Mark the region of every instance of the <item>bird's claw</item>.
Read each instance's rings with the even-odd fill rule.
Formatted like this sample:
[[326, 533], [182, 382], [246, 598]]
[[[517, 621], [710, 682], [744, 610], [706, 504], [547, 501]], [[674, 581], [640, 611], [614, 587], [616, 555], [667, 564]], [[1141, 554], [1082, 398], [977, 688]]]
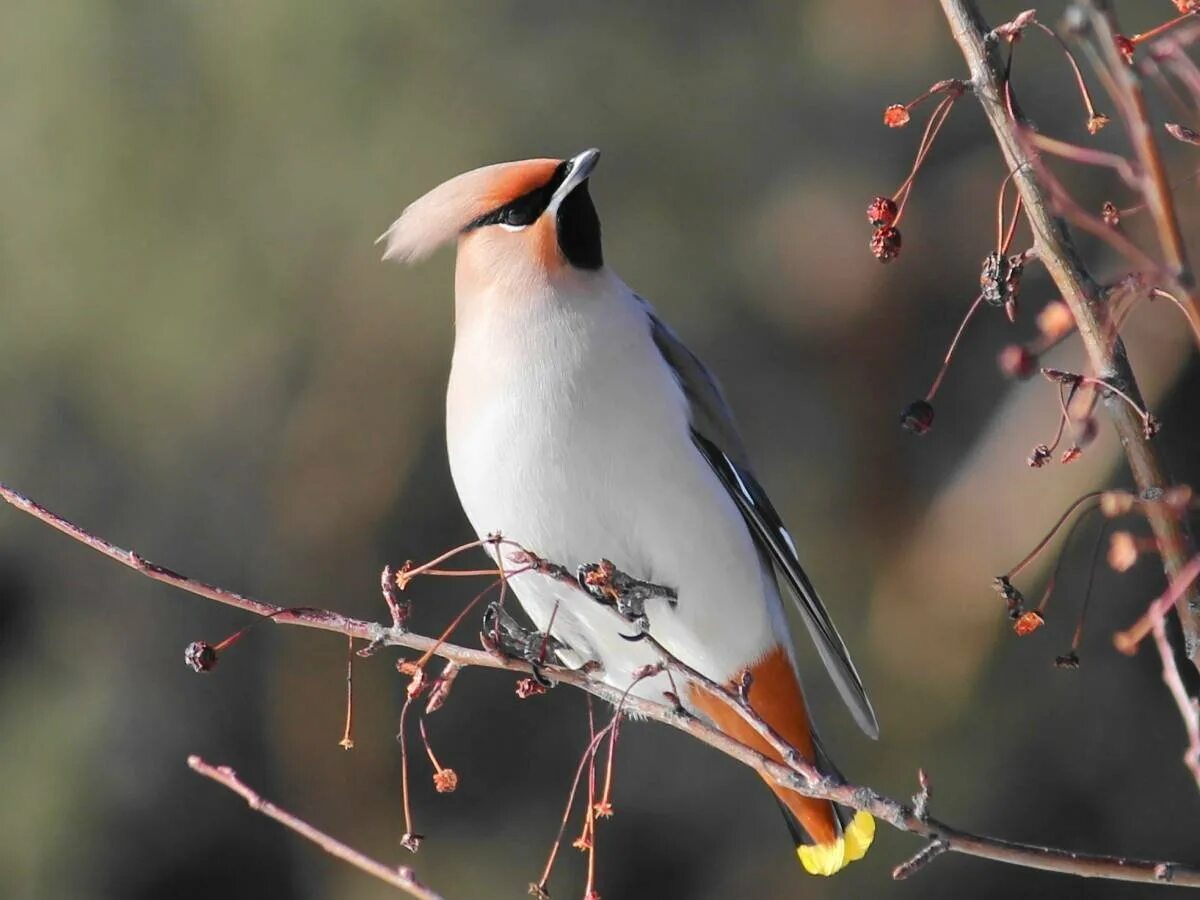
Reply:
[[520, 659], [531, 665], [533, 677], [543, 686], [552, 686], [540, 670], [566, 646], [549, 634], [526, 628], [504, 610], [498, 599], [487, 606], [483, 618], [483, 636], [485, 645], [490, 650], [512, 658]]
[[582, 564], [577, 571], [577, 580], [581, 588], [595, 600], [604, 605], [613, 607], [618, 613], [636, 626], [639, 632], [632, 636], [621, 635], [625, 640], [642, 640], [650, 628], [646, 612], [646, 601], [655, 598], [666, 599], [673, 608], [677, 603], [677, 593], [675, 589], [638, 579], [619, 570], [610, 560], [602, 559], [597, 563]]

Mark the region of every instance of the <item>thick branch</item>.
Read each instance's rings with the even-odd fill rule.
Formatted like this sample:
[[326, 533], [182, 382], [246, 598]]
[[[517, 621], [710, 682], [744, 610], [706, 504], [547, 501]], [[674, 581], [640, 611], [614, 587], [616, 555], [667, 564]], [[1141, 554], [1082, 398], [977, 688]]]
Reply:
[[239, 779], [236, 773], [229, 767], [211, 765], [198, 756], [192, 755], [187, 760], [189, 767], [199, 774], [220, 784], [243, 797], [251, 809], [272, 818], [320, 847], [326, 852], [395, 887], [420, 900], [443, 900], [442, 895], [422, 884], [407, 866], [390, 867], [366, 856], [263, 798]]
[[[868, 787], [846, 784], [829, 777], [813, 778], [813, 772], [793, 747], [781, 746], [784, 764], [742, 744], [678, 708], [631, 695], [582, 671], [550, 666], [537, 671], [559, 683], [571, 685], [638, 716], [675, 727], [744, 764], [771, 781], [805, 795], [826, 799], [870, 814], [897, 829], [942, 842], [951, 851], [1025, 867], [1081, 876], [1145, 883], [1165, 883], [1200, 888], [1200, 868], [1175, 862], [1143, 860], [1076, 852], [972, 834], [929, 817]], [[198, 581], [149, 562], [90, 533], [0, 483], [0, 498], [91, 548], [151, 578], [183, 590], [281, 623], [335, 632], [371, 641], [374, 645], [405, 647], [437, 655], [462, 667], [475, 666], [534, 674], [531, 664], [483, 651], [449, 644], [378, 623], [362, 621], [320, 609], [280, 607]], [[354, 863], [374, 863], [258, 798], [227, 769], [215, 769], [193, 756], [189, 765], [240, 793], [254, 806], [334, 852], [325, 841], [341, 849], [334, 854]], [[705, 689], [716, 690], [774, 745], [781, 739], [730, 690], [704, 679]], [[675, 659], [669, 661], [678, 672], [691, 672]], [[398, 873], [383, 866], [390, 884]]]
[[[975, 94], [987, 117], [1023, 200], [1038, 259], [1042, 261], [1072, 312], [1080, 336], [1096, 376], [1121, 389], [1141, 405], [1141, 396], [1123, 344], [1110, 328], [1101, 290], [1079, 257], [1063, 222], [1054, 213], [1050, 194], [1040, 181], [1020, 131], [1027, 124], [1011, 117], [1005, 99], [1004, 66], [999, 57], [999, 40], [991, 33], [972, 0], [940, 0], [952, 33], [968, 64]], [[1131, 472], [1143, 499], [1159, 499], [1170, 482], [1154, 445], [1145, 437], [1139, 416], [1111, 393], [1104, 397], [1106, 408], [1126, 454]], [[1174, 578], [1195, 552], [1192, 541], [1181, 522], [1160, 504], [1146, 504], [1146, 514], [1160, 549], [1168, 578]], [[1187, 655], [1200, 670], [1200, 612], [1194, 591], [1187, 592], [1176, 606], [1184, 635]]]

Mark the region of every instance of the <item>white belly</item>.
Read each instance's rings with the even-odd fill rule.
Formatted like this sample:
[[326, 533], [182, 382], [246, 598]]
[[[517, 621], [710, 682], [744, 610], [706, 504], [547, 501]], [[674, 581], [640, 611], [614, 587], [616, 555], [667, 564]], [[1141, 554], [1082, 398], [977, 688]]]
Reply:
[[[652, 599], [646, 607], [652, 634], [676, 656], [714, 679], [728, 679], [781, 640], [770, 606], [778, 602], [774, 581], [765, 570], [737, 509], [690, 440], [684, 398], [653, 343], [643, 312], [633, 296], [613, 295], [507, 306], [497, 297], [491, 315], [473, 317], [471, 331], [458, 333], [448, 399], [448, 444], [452, 474], [464, 509], [479, 536], [496, 532], [569, 569], [607, 557], [630, 575], [678, 590], [677, 607]], [[566, 642], [582, 660], [598, 659], [610, 684], [626, 689], [636, 669], [656, 661], [652, 648], [620, 638], [632, 630], [613, 610], [543, 576], [525, 573], [511, 584], [535, 626]], [[645, 680], [635, 692], [657, 698], [668, 683], [662, 678]]]

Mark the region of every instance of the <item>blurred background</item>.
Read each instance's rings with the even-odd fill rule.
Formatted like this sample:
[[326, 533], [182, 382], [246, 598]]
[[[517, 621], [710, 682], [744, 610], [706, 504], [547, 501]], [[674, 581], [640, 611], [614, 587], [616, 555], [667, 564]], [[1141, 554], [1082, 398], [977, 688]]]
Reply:
[[[1054, 431], [1058, 404], [1048, 383], [1005, 381], [996, 352], [1035, 334], [1034, 313], [1056, 295], [1042, 271], [1030, 267], [1016, 325], [989, 307], [969, 330], [937, 402], [937, 426], [922, 439], [899, 430], [898, 410], [925, 392], [994, 242], [995, 194], [1005, 171], [977, 107], [964, 99], [920, 175], [903, 224], [904, 255], [886, 268], [869, 256], [865, 205], [906, 176], [926, 113], [900, 132], [881, 127], [881, 110], [965, 69], [934, 3], [826, 0], [782, 3], [316, 2], [312, 0], [57, 2], [7, 0], [0, 46], [0, 478], [81, 524], [166, 566], [284, 605], [324, 606], [383, 621], [380, 568], [430, 556], [471, 536], [447, 476], [442, 406], [452, 342], [452, 252], [412, 270], [380, 265], [373, 241], [407, 203], [453, 174], [493, 161], [603, 149], [593, 186], [609, 262], [659, 309], [723, 380], [760, 469], [872, 690], [884, 737], [875, 745], [860, 736], [820, 674], [807, 682], [828, 743], [848, 775], [900, 798], [914, 791], [918, 766], [933, 778], [935, 814], [968, 829], [1069, 848], [1200, 861], [1200, 801], [1179, 760], [1185, 741], [1152, 652], [1119, 657], [1110, 640], [1163, 584], [1154, 559], [1119, 577], [1093, 558], [1094, 522], [1068, 548], [1045, 629], [1018, 640], [988, 583], [1023, 555], [1077, 494], [1128, 479], [1108, 426], [1077, 463], [1030, 470], [1024, 458]], [[374, 857], [408, 865], [450, 898], [519, 897], [540, 874], [587, 731], [584, 696], [566, 689], [518, 702], [511, 676], [471, 669], [427, 725], [435, 751], [461, 778], [456, 794], [435, 795], [421, 754], [413, 756], [415, 827], [429, 837], [416, 858], [402, 850], [397, 722], [403, 686], [392, 650], [356, 664], [355, 749], [341, 750], [346, 642], [334, 635], [259, 626], [204, 677], [183, 666], [183, 646], [235, 632], [248, 617], [143, 579], [8, 508], [0, 512], [0, 896], [16, 898], [380, 898], [392, 892], [308, 845], [185, 768], [189, 752], [231, 766], [269, 797]], [[889, 870], [920, 844], [884, 827], [868, 859], [829, 881], [802, 876], [772, 798], [750, 771], [665, 727], [637, 723], [622, 731], [613, 818], [599, 826], [599, 892], [606, 898], [943, 897], [1131, 897], [1146, 891], [947, 856], [907, 883], [892, 883]], [[1200, 480], [1199, 372], [1178, 312], [1160, 302], [1135, 312], [1127, 333], [1135, 369], [1164, 428], [1159, 443], [1180, 480]], [[1087, 141], [1066, 61], [1036, 34], [1020, 46], [1015, 87], [1045, 131]], [[414, 588], [418, 629], [439, 629], [475, 591], [430, 580]], [[1060, 170], [1088, 207], [1134, 201], [1108, 173]], [[1078, 672], [1058, 671], [1092, 569], [1096, 576]], [[556, 898], [581, 895], [584, 859], [567, 846], [551, 888]], [[1165, 20], [1171, 3], [1118, 3], [1130, 34]], [[1120, 275], [1121, 260], [1083, 240], [1098, 275]], [[1080, 368], [1078, 342], [1068, 339], [1050, 363]], [[995, 0], [982, 6], [995, 23], [1027, 5]], [[1017, 581], [1035, 599], [1047, 574], [1043, 565]], [[1195, 234], [1194, 189], [1182, 189], [1184, 217]], [[1120, 149], [1116, 124], [1092, 142]]]

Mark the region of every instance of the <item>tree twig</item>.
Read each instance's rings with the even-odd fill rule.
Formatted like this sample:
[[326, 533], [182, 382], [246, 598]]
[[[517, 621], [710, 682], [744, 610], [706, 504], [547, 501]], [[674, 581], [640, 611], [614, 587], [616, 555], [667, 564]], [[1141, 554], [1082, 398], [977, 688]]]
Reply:
[[[972, 0], [940, 0], [952, 33], [969, 67], [973, 90], [990, 124], [1016, 186], [1023, 199], [1038, 255], [1070, 308], [1095, 375], [1122, 390], [1142, 406], [1140, 393], [1122, 341], [1110, 331], [1102, 292], [1080, 258], [1062, 221], [1054, 213], [1050, 194], [1040, 180], [1029, 149], [1020, 132], [1028, 126], [1013, 103], [1014, 114], [1010, 115], [1005, 92], [1005, 67], [998, 52], [1000, 41], [989, 29]], [[1145, 438], [1141, 420], [1129, 406], [1106, 394], [1105, 406], [1127, 456], [1129, 467], [1143, 499], [1159, 499], [1170, 483], [1163, 464], [1153, 444]], [[1196, 552], [1190, 536], [1178, 518], [1159, 504], [1147, 504], [1146, 515], [1158, 543], [1168, 577], [1173, 578]], [[1175, 606], [1182, 626], [1187, 656], [1200, 671], [1200, 612], [1194, 591], [1187, 591]]]
[[1087, 18], [1095, 37], [1095, 43], [1105, 63], [1109, 77], [1105, 80], [1110, 89], [1139, 162], [1139, 185], [1158, 234], [1159, 243], [1166, 258], [1168, 273], [1180, 295], [1185, 313], [1196, 335], [1200, 338], [1200, 316], [1196, 277], [1189, 261], [1186, 245], [1175, 206], [1170, 180], [1156, 140], [1138, 70], [1123, 59], [1117, 45], [1117, 33], [1111, 8], [1105, 0], [1082, 0], [1080, 6]]
[[[864, 786], [848, 784], [831, 777], [813, 778], [811, 767], [777, 761], [741, 743], [674, 706], [631, 695], [580, 670], [543, 665], [536, 672], [556, 682], [573, 686], [639, 717], [669, 725], [739, 761], [772, 782], [805, 795], [826, 799], [870, 814], [896, 828], [944, 844], [949, 851], [1035, 869], [1096, 878], [1200, 887], [1200, 867], [1166, 861], [1155, 861], [1073, 851], [1010, 841], [971, 833], [941, 822]], [[207, 584], [149, 562], [94, 535], [0, 483], [0, 496], [12, 505], [100, 553], [149, 577], [180, 589], [285, 624], [318, 629], [369, 640], [375, 644], [429, 651], [461, 667], [474, 666], [533, 674], [534, 666], [523, 661], [447, 643], [378, 623], [362, 621], [322, 609], [280, 607]], [[409, 876], [372, 861], [265, 802], [238, 780], [231, 770], [209, 766], [195, 756], [188, 763], [199, 772], [237, 791], [254, 807], [300, 832], [338, 856], [375, 875], [374, 865], [389, 884]], [[774, 743], [780, 739], [733, 690], [704, 679], [706, 688], [716, 691], [752, 725]], [[782, 759], [801, 758], [794, 747]], [[691, 674], [687, 667], [674, 660], [677, 671]], [[432, 892], [417, 896], [437, 898]]]
[[317, 845], [327, 853], [420, 900], [443, 900], [442, 895], [422, 884], [407, 866], [389, 867], [346, 845], [303, 820], [271, 803], [241, 781], [234, 770], [226, 766], [213, 766], [195, 754], [187, 758], [188, 766], [197, 773], [218, 783], [241, 796], [252, 810], [259, 812], [276, 821]]

